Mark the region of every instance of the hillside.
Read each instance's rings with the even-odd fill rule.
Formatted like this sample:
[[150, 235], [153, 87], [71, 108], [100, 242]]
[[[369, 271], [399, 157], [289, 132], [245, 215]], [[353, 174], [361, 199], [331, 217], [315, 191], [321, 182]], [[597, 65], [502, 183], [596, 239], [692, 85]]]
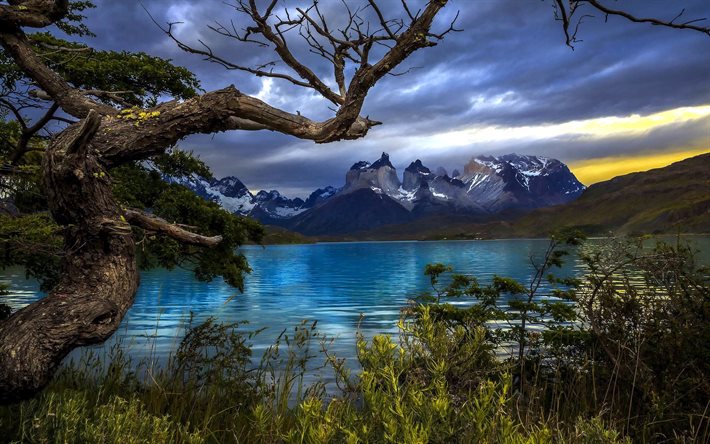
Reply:
[[565, 205], [535, 210], [514, 222], [511, 235], [546, 235], [550, 229], [562, 225], [579, 227], [589, 234], [603, 234], [611, 230], [622, 233], [710, 233], [710, 152], [672, 164], [666, 167], [617, 177], [590, 186], [578, 200]]

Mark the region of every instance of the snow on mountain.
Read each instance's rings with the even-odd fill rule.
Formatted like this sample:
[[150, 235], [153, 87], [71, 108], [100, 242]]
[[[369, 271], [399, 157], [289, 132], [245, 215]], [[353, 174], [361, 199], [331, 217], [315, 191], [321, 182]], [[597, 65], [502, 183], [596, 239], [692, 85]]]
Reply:
[[318, 206], [341, 190], [332, 186], [326, 186], [328, 187], [318, 189], [311, 193], [304, 203], [302, 207], [308, 209]]
[[578, 182], [566, 166], [557, 160], [539, 156], [529, 156], [513, 154], [498, 157], [488, 156], [475, 157], [465, 166], [463, 174], [456, 170], [456, 178], [449, 177], [444, 168], [438, 167], [435, 172], [425, 166], [420, 159], [415, 160], [404, 171], [401, 183], [387, 153], [382, 153], [381, 157], [373, 163], [362, 161], [355, 163], [346, 174], [345, 184], [340, 193], [345, 194], [362, 189], [368, 189], [377, 194], [384, 194], [398, 202], [407, 210], [414, 211], [419, 206], [430, 208], [436, 207], [438, 211], [447, 208], [458, 213], [494, 213], [510, 208], [528, 209], [563, 203], [574, 199], [584, 190], [584, 186]]
[[434, 174], [426, 167], [422, 164], [421, 160], [418, 159], [412, 163], [404, 170], [402, 188], [408, 192], [415, 192], [421, 185], [423, 181], [426, 181], [434, 177]]
[[483, 207], [493, 212], [508, 208], [533, 208], [561, 204], [573, 200], [581, 194], [585, 188], [561, 161], [539, 156], [509, 154], [502, 156], [481, 156], [473, 158], [464, 168], [464, 172], [460, 179], [469, 186], [467, 193], [471, 199]]
[[[359, 161], [347, 171], [343, 188], [329, 186], [315, 190], [305, 199], [284, 197], [276, 190], [260, 191], [255, 195], [238, 179], [232, 176], [210, 181], [203, 179], [186, 180], [168, 179], [186, 186], [205, 198], [217, 202], [230, 212], [253, 217], [267, 224], [277, 224], [303, 232], [327, 234], [330, 222], [344, 225], [332, 228], [331, 232], [340, 232], [356, 226], [360, 229], [376, 227], [384, 223], [400, 222], [428, 215], [457, 214], [490, 215], [509, 209], [526, 210], [569, 202], [577, 198], [585, 188], [562, 162], [547, 157], [511, 154], [502, 156], [480, 156], [472, 158], [464, 167], [461, 174], [458, 169], [452, 171], [453, 177], [448, 176], [441, 166], [434, 172], [417, 159], [404, 170], [401, 182], [388, 154], [384, 152], [375, 162]], [[390, 213], [399, 206], [396, 217]], [[342, 212], [339, 217], [333, 211]]]
[[389, 159], [389, 155], [383, 152], [380, 158], [375, 162], [371, 164], [369, 162], [363, 161], [354, 164], [346, 174], [346, 183], [340, 193], [349, 193], [361, 189], [369, 188], [378, 193], [383, 193], [389, 196], [398, 195], [398, 191], [401, 185], [395, 169]]
[[317, 190], [305, 201], [299, 198], [291, 199], [281, 195], [277, 190], [266, 191], [262, 190], [255, 195], [237, 178], [232, 175], [218, 180], [207, 180], [203, 178], [195, 178], [191, 179], [166, 177], [169, 182], [178, 183], [185, 186], [204, 198], [217, 203], [229, 212], [245, 216], [251, 216], [265, 223], [277, 223], [281, 220], [287, 220], [321, 203], [338, 191], [333, 186]]

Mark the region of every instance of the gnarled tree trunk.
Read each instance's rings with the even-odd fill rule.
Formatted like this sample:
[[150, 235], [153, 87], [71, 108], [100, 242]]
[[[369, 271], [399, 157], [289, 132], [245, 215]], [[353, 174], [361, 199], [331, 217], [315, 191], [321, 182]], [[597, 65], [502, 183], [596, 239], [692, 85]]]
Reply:
[[135, 247], [130, 226], [124, 219], [120, 208], [112, 197], [108, 175], [96, 156], [89, 151], [90, 141], [98, 128], [102, 117], [91, 112], [81, 125], [76, 125], [58, 136], [49, 146], [43, 167], [47, 185], [50, 208], [53, 216], [65, 229], [65, 255], [62, 262], [62, 277], [58, 285], [43, 299], [21, 310], [0, 325], [0, 402], [10, 402], [30, 396], [47, 384], [64, 357], [76, 347], [103, 342], [114, 333], [133, 301], [139, 281], [135, 258]]

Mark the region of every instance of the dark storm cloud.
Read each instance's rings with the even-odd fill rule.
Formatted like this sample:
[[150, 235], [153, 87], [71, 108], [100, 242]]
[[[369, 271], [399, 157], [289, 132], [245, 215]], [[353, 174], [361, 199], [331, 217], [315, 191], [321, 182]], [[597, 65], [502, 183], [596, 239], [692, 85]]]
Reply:
[[[644, 115], [678, 107], [710, 104], [710, 38], [700, 33], [665, 29], [611, 18], [606, 23], [599, 13], [584, 22], [574, 51], [564, 45], [561, 25], [553, 19], [550, 1], [510, 0], [457, 0], [448, 5], [437, 27], [445, 28], [457, 9], [461, 12], [457, 26], [465, 31], [451, 34], [436, 47], [416, 52], [401, 69], [416, 68], [404, 76], [385, 78], [369, 95], [363, 113], [386, 123], [363, 140], [321, 146], [273, 133], [232, 133], [188, 138], [182, 145], [195, 150], [212, 166], [217, 175], [237, 174], [251, 188], [277, 188], [300, 194], [327, 184], [341, 185], [346, 168], [359, 159], [375, 160], [383, 150], [391, 152], [398, 170], [416, 158], [451, 168], [474, 155], [504, 149], [559, 157], [566, 161], [600, 156], [615, 150], [625, 153], [709, 143], [707, 120], [684, 123], [649, 132], [640, 138], [592, 139], [577, 140], [565, 138], [519, 144], [515, 146], [473, 143], [456, 150], [434, 150], [411, 142], [413, 136], [428, 136], [474, 125], [509, 127], [551, 124], [609, 116]], [[195, 71], [207, 91], [233, 84], [247, 94], [257, 94], [271, 104], [318, 119], [330, 117], [329, 102], [277, 79], [270, 83], [241, 72], [228, 71], [179, 50], [153, 23], [137, 0], [102, 0], [96, 10], [90, 12], [89, 24], [99, 36], [90, 43], [99, 48], [142, 51], [168, 58]], [[276, 59], [272, 50], [242, 44], [216, 35], [205, 27], [213, 23], [245, 22], [223, 1], [150, 0], [142, 3], [158, 22], [183, 21], [176, 29], [179, 37], [196, 46], [200, 39], [229, 60], [252, 67]], [[710, 17], [710, 5], [706, 0], [660, 1], [638, 0], [623, 3], [636, 14], [670, 19], [685, 7], [685, 18]], [[308, 61], [317, 73], [330, 81], [331, 68], [297, 40], [292, 43], [295, 52]], [[343, 19], [340, 1], [321, 0], [322, 11], [337, 22]], [[399, 1], [381, 1], [386, 14], [400, 16]], [[293, 8], [303, 2], [287, 0], [284, 5]]]

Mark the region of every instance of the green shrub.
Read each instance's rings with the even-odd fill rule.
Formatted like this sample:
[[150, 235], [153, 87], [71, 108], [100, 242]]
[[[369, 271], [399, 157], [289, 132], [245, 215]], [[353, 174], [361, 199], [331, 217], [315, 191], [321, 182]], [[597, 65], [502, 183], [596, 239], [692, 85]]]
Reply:
[[32, 412], [32, 416], [23, 418], [18, 437], [20, 441], [43, 443], [107, 443], [125, 444], [142, 443], [172, 443], [179, 442], [196, 444], [206, 442], [199, 433], [188, 431], [189, 426], [175, 422], [167, 415], [157, 416], [148, 412], [140, 400], [133, 398], [126, 399], [116, 396], [110, 396], [102, 404], [94, 404], [87, 393], [71, 390], [64, 390], [44, 396], [32, 406], [27, 406]]

